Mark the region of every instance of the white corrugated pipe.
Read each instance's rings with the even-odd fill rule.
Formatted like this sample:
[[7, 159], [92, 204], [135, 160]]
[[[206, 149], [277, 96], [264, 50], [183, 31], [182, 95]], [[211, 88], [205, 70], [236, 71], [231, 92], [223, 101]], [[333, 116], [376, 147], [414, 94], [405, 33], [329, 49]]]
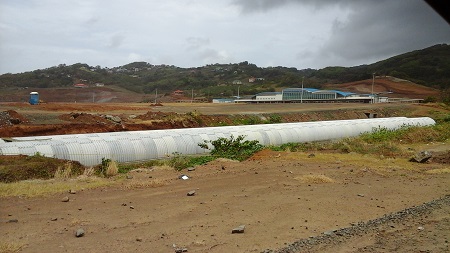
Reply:
[[208, 152], [197, 145], [205, 140], [210, 141], [223, 137], [244, 135], [246, 140], [257, 140], [263, 145], [279, 145], [287, 143], [309, 142], [335, 139], [356, 136], [362, 133], [372, 131], [377, 128], [381, 127], [389, 129], [396, 129], [405, 125], [417, 125], [421, 126], [434, 125], [435, 121], [429, 117], [416, 118], [397, 117], [393, 118], [382, 118], [347, 120], [308, 122], [272, 124], [195, 128], [160, 130], [134, 131], [102, 133], [62, 135], [27, 137], [19, 137], [13, 138], [13, 142], [0, 142], [0, 155], [33, 155], [39, 152], [43, 156], [78, 161], [84, 165], [90, 166], [100, 164], [103, 158], [122, 162], [129, 162], [164, 158], [176, 152], [184, 155], [199, 154]]

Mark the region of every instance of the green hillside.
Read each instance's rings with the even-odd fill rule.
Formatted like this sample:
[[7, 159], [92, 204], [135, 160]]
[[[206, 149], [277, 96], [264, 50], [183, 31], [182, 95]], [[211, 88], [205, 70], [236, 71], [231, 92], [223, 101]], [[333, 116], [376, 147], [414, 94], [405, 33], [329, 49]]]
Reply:
[[351, 82], [371, 78], [373, 72], [377, 75], [388, 75], [412, 81], [423, 85], [441, 89], [446, 89], [450, 87], [450, 45], [442, 44], [396, 56], [373, 64], [350, 67], [327, 67], [319, 70], [290, 68], [282, 66], [262, 68], [247, 62], [231, 64], [213, 64], [195, 68], [183, 68], [166, 65], [154, 65], [144, 62], [135, 62], [122, 66], [111, 68], [105, 68], [79, 63], [67, 66], [63, 64], [45, 69], [41, 69], [23, 73], [0, 75], [0, 89], [32, 87], [39, 88], [69, 87], [77, 83], [92, 85], [99, 83], [106, 85], [115, 85], [137, 93], [171, 92], [176, 89], [187, 90], [196, 90], [197, 95], [218, 96], [237, 96], [236, 88], [240, 86], [240, 95], [248, 95], [263, 91], [274, 91], [286, 87], [300, 87], [303, 80], [305, 86], [319, 88], [326, 83], [338, 83]]
[[366, 79], [370, 79], [373, 72], [377, 75], [387, 75], [408, 80], [421, 85], [442, 89], [450, 88], [450, 45], [442, 44], [423, 49], [410, 52], [396, 56], [390, 58], [370, 65], [363, 65], [349, 68], [339, 67], [328, 67], [317, 71], [314, 76], [320, 79], [330, 79], [330, 82], [338, 82], [343, 83]]

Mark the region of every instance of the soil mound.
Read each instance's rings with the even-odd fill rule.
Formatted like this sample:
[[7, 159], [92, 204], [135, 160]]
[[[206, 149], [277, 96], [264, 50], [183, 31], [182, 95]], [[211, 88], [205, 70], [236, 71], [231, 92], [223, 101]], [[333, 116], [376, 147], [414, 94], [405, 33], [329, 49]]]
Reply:
[[0, 126], [10, 126], [28, 122], [28, 120], [24, 117], [15, 111], [13, 110], [10, 110], [6, 111], [0, 112]]

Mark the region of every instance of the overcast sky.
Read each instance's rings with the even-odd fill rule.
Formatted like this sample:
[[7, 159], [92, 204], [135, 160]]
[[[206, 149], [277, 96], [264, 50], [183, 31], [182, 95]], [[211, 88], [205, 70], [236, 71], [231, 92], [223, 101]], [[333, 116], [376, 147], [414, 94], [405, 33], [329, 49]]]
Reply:
[[183, 67], [195, 67], [218, 63], [235, 63], [247, 61], [261, 67], [278, 66], [319, 69], [328, 66], [353, 66], [372, 63], [403, 53], [443, 43], [450, 44], [450, 25], [422, 0], [216, 0], [33, 0], [0, 0], [0, 73], [17, 73], [64, 64], [86, 63], [92, 66], [115, 67], [136, 61], [144, 61], [154, 64], [165, 64]]

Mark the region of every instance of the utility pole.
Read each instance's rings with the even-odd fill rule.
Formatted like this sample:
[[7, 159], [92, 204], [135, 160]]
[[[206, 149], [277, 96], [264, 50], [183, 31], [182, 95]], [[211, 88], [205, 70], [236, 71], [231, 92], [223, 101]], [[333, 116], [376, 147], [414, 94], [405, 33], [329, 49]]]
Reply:
[[192, 96], [191, 94], [191, 103], [193, 103], [194, 97], [193, 88], [191, 91]]
[[375, 72], [373, 73], [372, 86], [371, 92], [372, 98], [372, 103], [376, 102], [375, 101], [374, 92], [374, 82]]
[[155, 93], [155, 98], [154, 103], [156, 106], [157, 102], [157, 98], [158, 94], [157, 91], [157, 87]]
[[301, 103], [303, 103], [303, 98], [304, 88], [303, 84], [304, 82], [304, 75], [302, 78], [302, 86], [301, 99]]

